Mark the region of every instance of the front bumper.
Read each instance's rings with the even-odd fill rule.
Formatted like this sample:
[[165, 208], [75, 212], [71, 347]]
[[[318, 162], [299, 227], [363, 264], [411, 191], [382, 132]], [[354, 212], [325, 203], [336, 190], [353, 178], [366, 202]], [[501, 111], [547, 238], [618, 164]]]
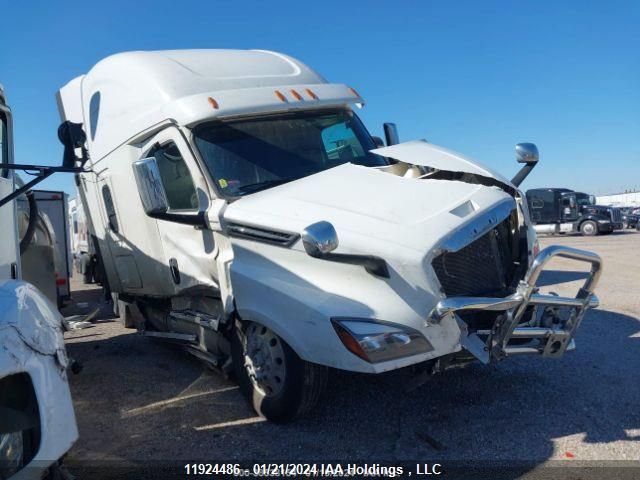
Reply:
[[[595, 253], [563, 246], [550, 246], [541, 251], [535, 259], [514, 294], [504, 298], [466, 297], [452, 297], [441, 300], [430, 314], [430, 322], [439, 323], [447, 316], [453, 316], [462, 330], [461, 345], [483, 363], [499, 360], [507, 356], [521, 354], [536, 354], [548, 357], [560, 357], [567, 351], [575, 348], [573, 338], [588, 308], [598, 307], [599, 301], [593, 292], [601, 275], [602, 259]], [[591, 264], [591, 269], [587, 278], [575, 298], [537, 294], [537, 282], [546, 264], [554, 257], [560, 257]], [[519, 326], [529, 306], [556, 307], [565, 307], [571, 309], [568, 319], [557, 326], [550, 328]], [[463, 311], [492, 311], [501, 312], [491, 330], [470, 332], [466, 324], [456, 313]], [[508, 345], [511, 339], [529, 340], [536, 345]]]

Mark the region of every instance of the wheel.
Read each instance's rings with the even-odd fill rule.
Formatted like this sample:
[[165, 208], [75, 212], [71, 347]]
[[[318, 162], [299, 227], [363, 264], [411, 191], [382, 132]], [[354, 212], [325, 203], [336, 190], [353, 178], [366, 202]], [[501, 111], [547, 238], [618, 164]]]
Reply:
[[232, 345], [232, 358], [234, 370], [241, 391], [258, 414], [273, 422], [284, 423], [304, 415], [315, 407], [327, 383], [328, 371], [327, 367], [314, 364], [303, 360], [278, 336], [268, 328], [254, 322], [237, 322], [233, 332]]
[[585, 236], [594, 236], [598, 234], [598, 230], [596, 222], [595, 222], [591, 220], [588, 220], [583, 222], [580, 226], [580, 230], [582, 235]]

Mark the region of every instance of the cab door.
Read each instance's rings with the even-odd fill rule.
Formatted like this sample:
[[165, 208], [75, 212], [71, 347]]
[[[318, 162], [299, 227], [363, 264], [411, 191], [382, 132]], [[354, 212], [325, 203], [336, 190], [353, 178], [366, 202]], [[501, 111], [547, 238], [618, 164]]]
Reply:
[[[0, 225], [2, 225], [4, 235], [2, 245], [0, 249], [0, 279], [18, 278], [19, 274], [19, 247], [16, 220], [15, 200], [0, 207]], [[12, 159], [11, 130], [10, 115], [8, 110], [0, 100], [0, 163], [11, 163]], [[7, 169], [0, 169], [0, 199], [11, 194], [14, 189], [13, 175], [11, 171]]]
[[[2, 225], [5, 235], [3, 246], [0, 250], [0, 280], [12, 278], [17, 278], [19, 261], [17, 234], [15, 206], [15, 202], [11, 201], [0, 208], [0, 225]], [[0, 176], [0, 199], [13, 193], [13, 179]]]
[[573, 222], [577, 220], [579, 216], [578, 211], [578, 207], [576, 197], [574, 193], [565, 193], [561, 195], [560, 204], [561, 210], [560, 214], [562, 223], [566, 223]]
[[[113, 273], [117, 278], [117, 284], [110, 283], [111, 289], [115, 292], [137, 291], [143, 288], [143, 281], [141, 276], [137, 250], [128, 240], [126, 234], [126, 220], [122, 215], [127, 213], [121, 209], [123, 203], [122, 199], [119, 203], [115, 202], [118, 197], [111, 174], [107, 168], [100, 172], [95, 183], [96, 195], [100, 204], [101, 227], [102, 235], [98, 234], [99, 242], [99, 249], [103, 252], [108, 249], [108, 256], [101, 255], [106, 270], [110, 279], [113, 279]], [[115, 270], [109, 275], [111, 269]]]
[[[163, 185], [170, 213], [191, 215], [204, 214], [209, 206], [210, 200], [207, 183], [188, 143], [178, 128], [170, 126], [152, 138], [143, 149], [143, 158], [155, 158]], [[174, 294], [196, 287], [211, 287], [218, 290], [218, 277], [215, 258], [218, 250], [212, 231], [201, 227], [174, 222], [158, 218], [157, 225], [163, 249], [164, 259], [164, 269], [169, 272]]]

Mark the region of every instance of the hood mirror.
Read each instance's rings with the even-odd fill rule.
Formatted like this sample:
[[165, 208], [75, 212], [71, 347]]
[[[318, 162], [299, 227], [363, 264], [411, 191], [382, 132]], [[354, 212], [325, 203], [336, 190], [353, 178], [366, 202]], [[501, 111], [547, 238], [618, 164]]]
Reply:
[[302, 240], [304, 248], [308, 255], [318, 258], [322, 257], [334, 250], [338, 247], [338, 237], [335, 229], [331, 223], [325, 221], [321, 221], [310, 225], [302, 232]]
[[518, 143], [515, 147], [517, 161], [524, 164], [511, 181], [517, 188], [531, 172], [539, 160], [539, 154], [536, 145], [532, 143]]
[[390, 275], [386, 261], [379, 257], [370, 255], [348, 254], [330, 253], [338, 247], [338, 239], [336, 231], [332, 224], [326, 221], [321, 221], [310, 225], [302, 231], [302, 240], [305, 251], [309, 256], [325, 260], [348, 264], [357, 265], [364, 267], [366, 271], [373, 275], [389, 279]]
[[520, 163], [531, 164], [537, 163], [539, 159], [539, 155], [538, 150], [536, 145], [532, 143], [518, 143], [515, 147], [517, 161]]

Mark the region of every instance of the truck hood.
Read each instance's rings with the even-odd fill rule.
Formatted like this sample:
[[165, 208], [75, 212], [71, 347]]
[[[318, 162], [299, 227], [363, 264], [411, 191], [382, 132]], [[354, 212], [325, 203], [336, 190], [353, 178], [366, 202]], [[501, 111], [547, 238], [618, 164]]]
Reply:
[[371, 150], [371, 152], [389, 158], [406, 163], [428, 167], [436, 170], [457, 173], [465, 173], [492, 180], [503, 185], [509, 191], [515, 191], [516, 187], [507, 179], [500, 174], [476, 161], [457, 152], [429, 143], [425, 140], [416, 140]]
[[[337, 251], [345, 253], [364, 253], [396, 257], [404, 252], [413, 258], [418, 250], [423, 255], [458, 231], [466, 232], [463, 243], [468, 243], [501, 220], [516, 206], [514, 198], [499, 187], [490, 187], [466, 182], [402, 177], [374, 168], [346, 164], [282, 185], [244, 197], [230, 204], [224, 212], [224, 221], [230, 223], [288, 232], [299, 233], [310, 224], [321, 221], [331, 222], [337, 231], [340, 244]], [[499, 218], [488, 219], [486, 212], [501, 211]], [[483, 225], [475, 225], [482, 218]]]

